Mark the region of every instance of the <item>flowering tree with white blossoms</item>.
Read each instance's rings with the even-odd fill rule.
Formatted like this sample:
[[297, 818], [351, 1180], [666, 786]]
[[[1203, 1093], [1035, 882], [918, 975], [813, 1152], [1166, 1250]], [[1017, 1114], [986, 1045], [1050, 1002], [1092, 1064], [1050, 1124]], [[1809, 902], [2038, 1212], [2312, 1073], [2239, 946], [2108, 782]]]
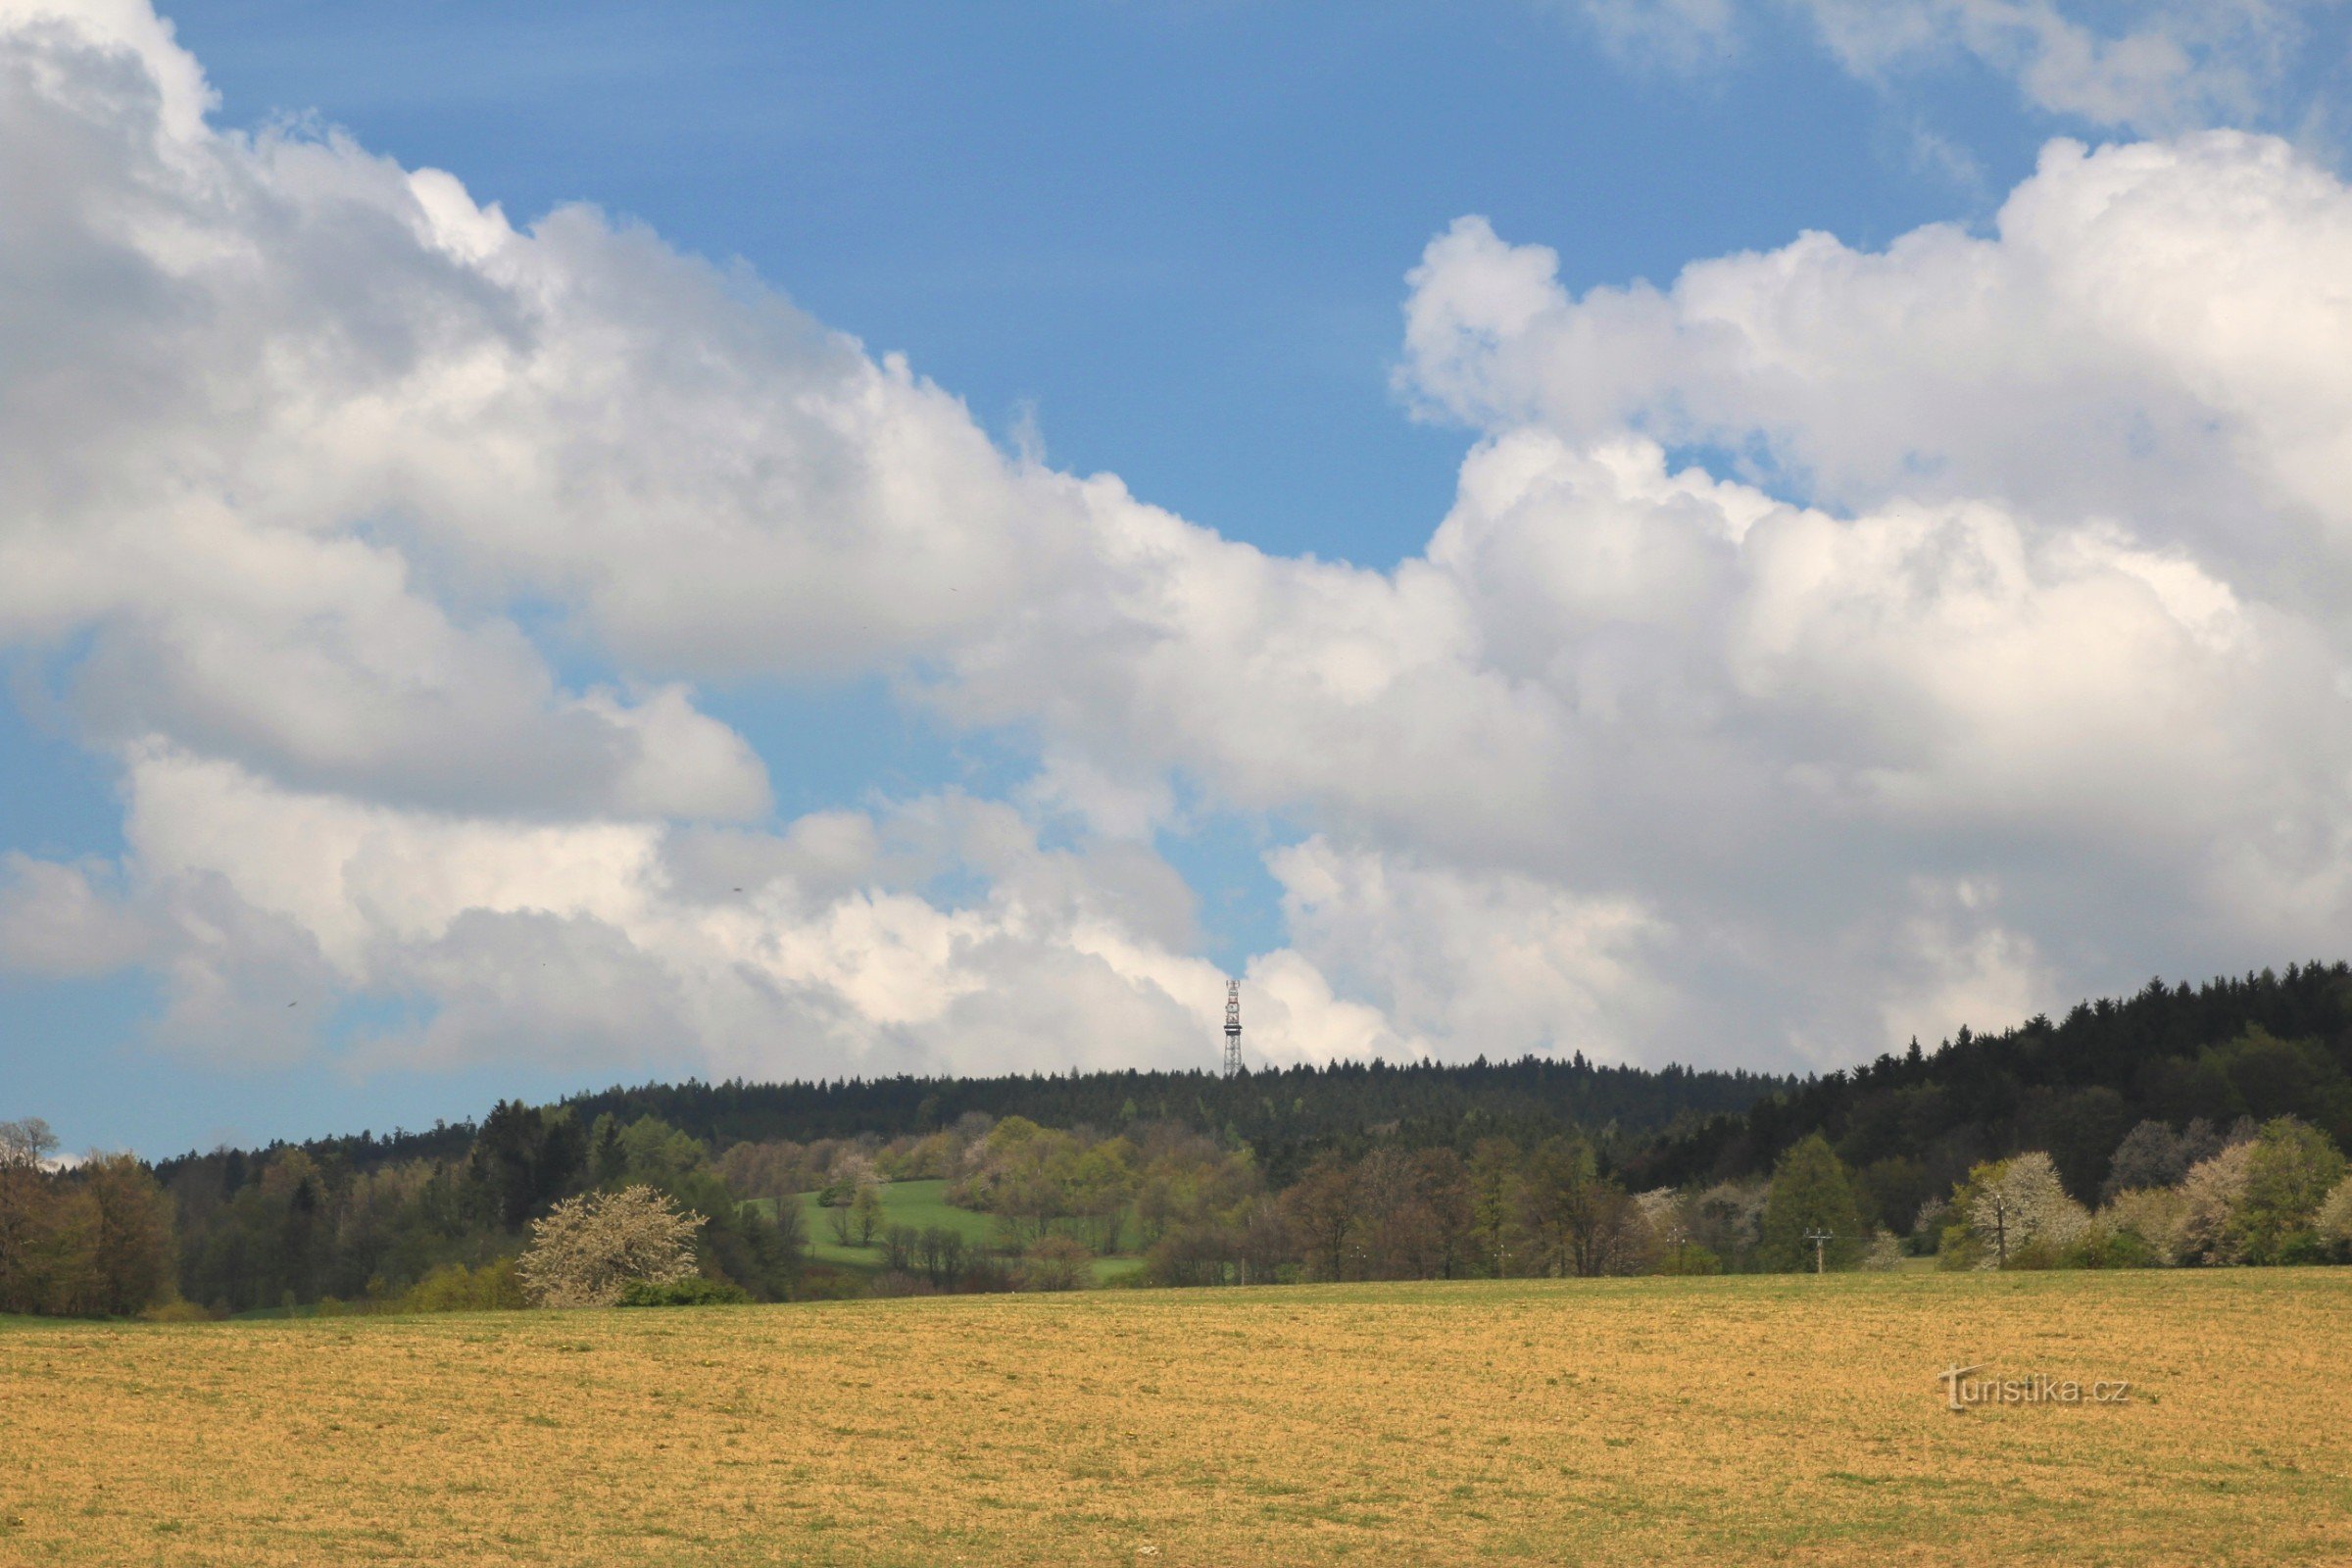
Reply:
[[535, 1304], [551, 1307], [614, 1305], [630, 1282], [667, 1283], [696, 1273], [691, 1241], [703, 1220], [678, 1210], [668, 1198], [642, 1184], [615, 1192], [565, 1200], [533, 1225], [533, 1243], [516, 1262], [516, 1271]]
[[1972, 1170], [1966, 1210], [1969, 1226], [1988, 1249], [1980, 1267], [2003, 1268], [2020, 1249], [2038, 1242], [2061, 1249], [2082, 1238], [2090, 1220], [2086, 1211], [2066, 1193], [2047, 1152], [2033, 1152]]

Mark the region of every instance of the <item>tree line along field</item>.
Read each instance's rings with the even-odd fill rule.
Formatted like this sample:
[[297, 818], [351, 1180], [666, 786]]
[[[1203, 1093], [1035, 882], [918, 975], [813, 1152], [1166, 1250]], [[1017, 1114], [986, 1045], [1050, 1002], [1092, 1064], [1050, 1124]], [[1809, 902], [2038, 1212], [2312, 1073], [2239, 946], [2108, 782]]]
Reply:
[[[1288, 1564], [1324, 1562], [2303, 1563], [2352, 1560], [2352, 1442], [2340, 1415], [2352, 1274], [2280, 1269], [1542, 1280], [918, 1298], [666, 1311], [575, 1311], [181, 1326], [20, 1322], [0, 1331], [0, 1563]], [[1984, 1376], [2130, 1379], [2129, 1403], [1945, 1408], [1937, 1372], [1979, 1364]]]

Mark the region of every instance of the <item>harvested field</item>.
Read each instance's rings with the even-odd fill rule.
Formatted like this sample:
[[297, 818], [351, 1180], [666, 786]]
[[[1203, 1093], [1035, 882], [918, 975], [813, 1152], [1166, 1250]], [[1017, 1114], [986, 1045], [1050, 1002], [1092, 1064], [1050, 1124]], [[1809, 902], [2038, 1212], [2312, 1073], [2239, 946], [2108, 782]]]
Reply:
[[[2341, 1417], [2341, 1370], [2352, 1348], [2352, 1270], [2226, 1271], [1480, 1283], [888, 1300], [786, 1306], [138, 1327], [19, 1324], [0, 1334], [0, 1563], [205, 1564], [494, 1563], [1202, 1564], [1348, 1562], [2291, 1563], [2352, 1561], [2352, 1437]], [[2130, 1403], [1945, 1409], [1937, 1371], [1972, 1362], [1990, 1376], [2131, 1380]]]

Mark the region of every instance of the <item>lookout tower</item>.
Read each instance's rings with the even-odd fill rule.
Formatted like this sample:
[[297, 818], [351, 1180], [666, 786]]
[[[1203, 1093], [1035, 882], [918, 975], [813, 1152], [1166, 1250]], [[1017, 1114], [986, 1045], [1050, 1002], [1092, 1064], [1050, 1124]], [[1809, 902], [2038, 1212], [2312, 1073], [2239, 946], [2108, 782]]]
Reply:
[[1224, 1028], [1223, 1074], [1228, 1077], [1238, 1074], [1242, 1069], [1241, 1053], [1242, 1025], [1240, 1016], [1239, 980], [1229, 980]]

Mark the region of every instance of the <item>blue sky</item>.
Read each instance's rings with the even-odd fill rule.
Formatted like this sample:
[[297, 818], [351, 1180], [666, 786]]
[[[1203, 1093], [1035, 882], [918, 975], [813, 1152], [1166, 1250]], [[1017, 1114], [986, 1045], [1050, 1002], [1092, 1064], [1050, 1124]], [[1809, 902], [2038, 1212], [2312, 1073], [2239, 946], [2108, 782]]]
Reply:
[[[1749, 408], [1708, 370], [1579, 401], [1613, 327], [1575, 301], [1823, 232], [1866, 258], [1925, 224], [1955, 223], [1981, 240], [2054, 135], [2169, 147], [2214, 123], [2288, 132], [2313, 177], [2332, 179], [2327, 104], [2345, 77], [2342, 18], [2298, 7], [2226, 36], [2186, 10], [1919, 1], [1919, 36], [1890, 40], [1830, 0], [1747, 6], [1190, 4], [373, 6], [188, 0], [164, 12], [220, 97], [213, 128], [350, 141], [350, 156], [448, 171], [520, 228], [574, 201], [729, 270], [956, 397], [998, 452], [1072, 475], [1102, 474], [1295, 580], [1302, 557], [1358, 567], [1326, 592], [1381, 604], [1454, 505], [1466, 456], [1535, 434], [1570, 445], [1655, 435], [1670, 462], [1860, 519], [1885, 499], [1829, 407], [1783, 421], [1774, 404], [1837, 379], [1801, 352]], [[228, 720], [226, 698], [164, 711], [105, 678], [147, 667], [136, 607], [0, 624], [13, 699], [0, 711], [0, 847], [16, 854], [20, 954], [0, 974], [0, 1114], [45, 1114], [71, 1145], [172, 1148], [471, 1115], [496, 1093], [545, 1095], [620, 1078], [1178, 1060], [1209, 969], [1252, 974], [1269, 1013], [1268, 1055], [1585, 1049], [1606, 1056], [1817, 1066], [1875, 1054], [1888, 1031], [1978, 1023], [2168, 964], [2230, 963], [2326, 931], [2324, 900], [2300, 926], [2227, 914], [2089, 942], [2077, 896], [2038, 886], [2052, 842], [2096, 858], [2103, 888], [2163, 884], [2175, 848], [2113, 848], [1997, 780], [1921, 788], [1949, 813], [1925, 822], [1842, 805], [1781, 830], [1773, 813], [1824, 777], [1886, 778], [1885, 745], [1839, 754], [1832, 709], [1764, 711], [1752, 669], [1711, 699], [1707, 754], [1758, 780], [1718, 799], [1690, 781], [1684, 737], [1617, 729], [1575, 745], [1668, 770], [1607, 777], [1573, 760], [1486, 802], [1476, 759], [1456, 797], [1398, 805], [1266, 748], [1329, 746], [1237, 684], [1235, 740], [1123, 729], [1050, 691], [990, 687], [962, 631], [833, 660], [683, 653], [690, 630], [630, 640], [562, 568], [517, 589], [513, 563], [459, 569], [468, 518], [431, 544], [379, 518], [324, 518], [402, 561], [412, 586], [460, 628], [514, 626], [564, 705], [605, 688], [624, 710], [670, 681], [749, 753], [657, 808], [669, 857], [707, 820], [750, 836], [827, 932], [885, 892], [923, 902], [919, 919], [1020, 902], [1006, 887], [1081, 887], [1060, 937], [1020, 914], [986, 939], [1046, 945], [948, 983], [958, 995], [1064, 984], [1115, 925], [1136, 1011], [939, 1014], [873, 992], [871, 956], [760, 984], [779, 1008], [765, 1052], [709, 1022], [714, 1004], [666, 970], [634, 1046], [506, 993], [499, 957], [438, 936], [392, 961], [327, 917], [278, 947], [198, 907], [215, 884], [270, 932], [313, 916], [269, 904], [264, 870], [202, 861], [221, 834], [165, 822], [206, 761], [337, 808], [584, 827], [650, 809], [492, 794], [504, 762], [454, 762], [421, 797], [403, 759], [348, 763], [252, 738], [292, 711]], [[2121, 469], [2096, 506], [2032, 489], [2023, 437], [1942, 454], [1936, 418], [1895, 439], [1961, 497], [2004, 506], [2034, 528], [2119, 527], [2226, 579], [2225, 551], [2129, 508], [2172, 474]], [[1581, 669], [1569, 708], [1588, 717], [1686, 667], [1655, 626], [1626, 617], [1538, 660], [1507, 651], [1576, 618], [1556, 606], [1526, 626], [1502, 597], [1467, 600], [1498, 681]], [[1556, 304], [1466, 329], [1477, 391], [1406, 339], [1426, 246], [1474, 214], [1497, 238], [1430, 267], [1484, 301], [1527, 245], [1556, 253]], [[2059, 29], [2178, 46], [2179, 78], [2050, 74]], [[783, 844], [810, 813], [884, 847], [833, 894]], [[320, 1032], [263, 1051], [240, 1046], [270, 986], [312, 1000]], [[1450, 697], [1396, 719], [1395, 769], [1440, 774]], [[1510, 359], [1523, 318], [1594, 334], [1563, 368]], [[1092, 624], [1021, 660], [1075, 671], [1106, 657]], [[1790, 980], [1781, 939], [1853, 965], [1812, 987]], [[520, 893], [489, 911], [506, 920], [606, 918]], [[1055, 599], [1033, 577], [977, 625], [1006, 625]], [[1821, 887], [1791, 887], [1774, 839], [1819, 857]], [[1517, 944], [1527, 962], [1467, 980], [1461, 956]], [[1757, 822], [1746, 850], [1708, 848], [1702, 820]], [[2208, 780], [2198, 805], [2257, 817], [2270, 808]], [[2005, 400], [1999, 384], [1939, 390], [1926, 366], [1923, 398]], [[1926, 932], [1896, 955], [1863, 952], [1878, 928]], [[2173, 407], [2138, 381], [2110, 392], [2117, 406]], [[249, 432], [215, 422], [195, 438], [226, 452]]]
[[1976, 219], [2026, 171], [2054, 121], [2020, 114], [2004, 81], [1956, 82], [1933, 108], [1936, 125], [1984, 164], [1987, 184], [1972, 190], [1912, 157], [1910, 115], [1838, 70], [1790, 24], [1765, 30], [1751, 56], [1700, 78], [1619, 66], [1573, 15], [1533, 5], [1371, 4], [1347, 12], [1290, 4], [766, 5], [355, 6], [200, 3], [169, 11], [221, 92], [231, 124], [314, 112], [376, 152], [450, 170], [519, 220], [563, 202], [591, 201], [706, 256], [743, 260], [819, 318], [882, 351], [903, 351], [1004, 440], [1031, 417], [1056, 466], [1118, 471], [1140, 495], [1262, 547], [1386, 565], [1420, 549], [1449, 500], [1465, 434], [1410, 421], [1390, 390], [1405, 273], [1431, 236], [1467, 212], [1559, 250], [1570, 287], [1670, 276], [1691, 258], [1783, 244], [1812, 227], [1872, 247], [1927, 220]]

